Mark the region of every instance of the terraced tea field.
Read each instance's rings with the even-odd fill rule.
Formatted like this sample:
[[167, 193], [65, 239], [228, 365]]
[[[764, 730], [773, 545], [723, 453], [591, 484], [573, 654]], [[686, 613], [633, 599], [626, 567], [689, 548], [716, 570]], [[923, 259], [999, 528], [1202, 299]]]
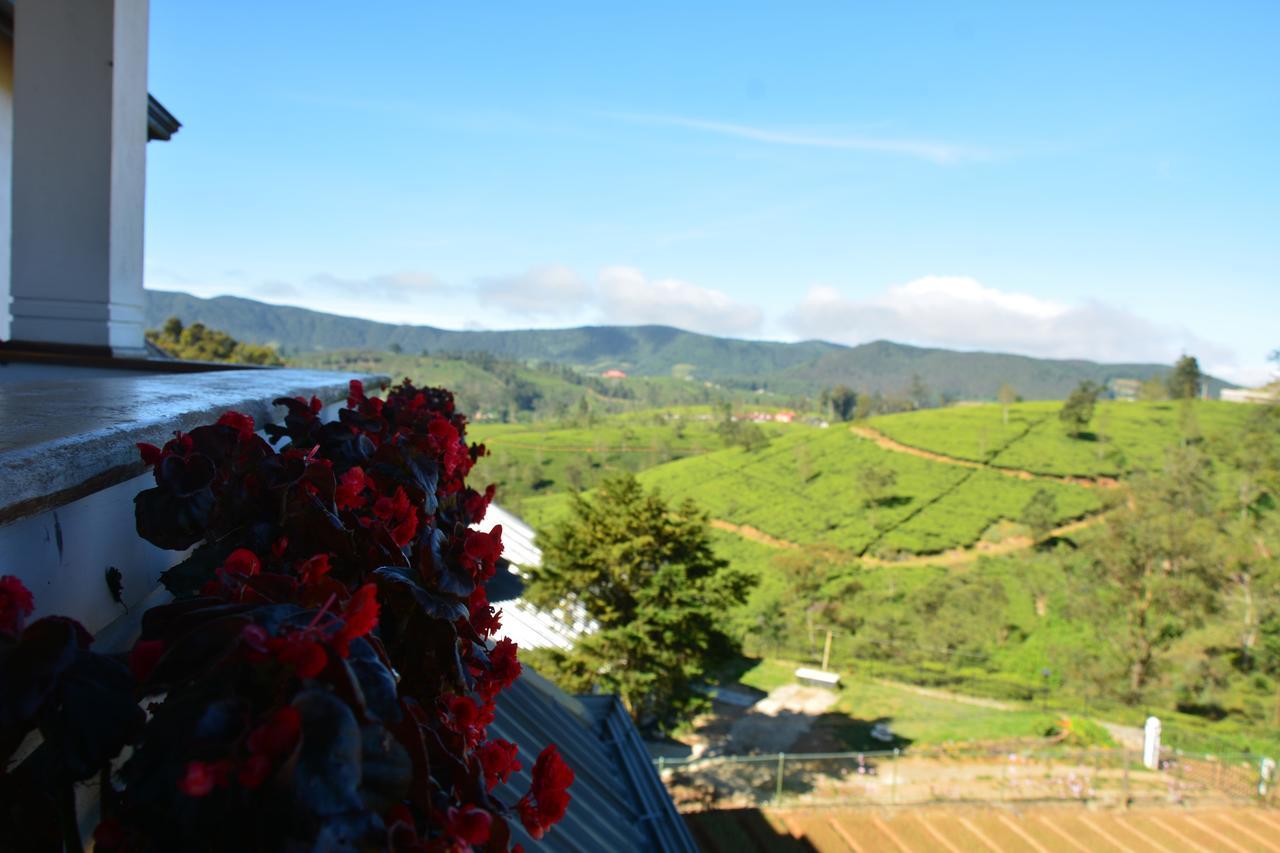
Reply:
[[1177, 443], [1188, 428], [1211, 441], [1231, 435], [1248, 410], [1238, 404], [1202, 400], [1183, 402], [1142, 403], [1106, 401], [1099, 403], [1089, 432], [1079, 439], [1068, 436], [1057, 416], [1062, 403], [1049, 401], [1011, 405], [1007, 425], [1000, 405], [983, 405], [933, 409], [873, 418], [866, 425], [903, 444], [940, 454], [1005, 468], [1049, 475], [1089, 477], [1116, 477], [1135, 471], [1159, 468], [1165, 448]]

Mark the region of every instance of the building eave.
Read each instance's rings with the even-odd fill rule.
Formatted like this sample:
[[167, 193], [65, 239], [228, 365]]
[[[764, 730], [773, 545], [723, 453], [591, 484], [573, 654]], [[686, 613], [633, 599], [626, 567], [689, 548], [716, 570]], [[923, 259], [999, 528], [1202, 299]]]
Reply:
[[[179, 120], [153, 96], [148, 94], [148, 141], [168, 141], [182, 126]], [[0, 0], [0, 37], [13, 41], [14, 9], [12, 0]]]

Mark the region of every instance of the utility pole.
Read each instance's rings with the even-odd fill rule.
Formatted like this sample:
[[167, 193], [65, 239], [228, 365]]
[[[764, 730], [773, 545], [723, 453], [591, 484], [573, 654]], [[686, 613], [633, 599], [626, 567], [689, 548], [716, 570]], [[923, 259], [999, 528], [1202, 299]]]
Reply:
[[829, 628], [826, 633], [826, 637], [822, 663], [822, 669], [824, 672], [828, 670], [828, 668], [833, 636], [832, 632]]

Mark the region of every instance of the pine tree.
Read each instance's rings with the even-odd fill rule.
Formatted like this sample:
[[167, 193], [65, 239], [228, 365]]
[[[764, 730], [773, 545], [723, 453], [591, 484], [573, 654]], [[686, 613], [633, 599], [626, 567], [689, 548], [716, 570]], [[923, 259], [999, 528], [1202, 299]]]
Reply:
[[570, 690], [617, 692], [636, 722], [666, 726], [686, 716], [702, 703], [694, 687], [710, 669], [728, 660], [737, 648], [724, 629], [726, 612], [743, 602], [751, 585], [750, 577], [734, 569], [712, 551], [705, 514], [688, 501], [673, 509], [657, 493], [646, 493], [634, 476], [627, 474], [604, 481], [590, 497], [571, 495], [571, 516], [549, 532], [544, 545], [542, 566], [531, 572], [525, 595], [531, 602], [550, 610], [569, 600], [582, 606], [599, 627], [595, 633], [581, 638], [572, 651], [551, 656], [561, 683]]
[[1193, 399], [1199, 396], [1202, 376], [1197, 359], [1189, 355], [1184, 355], [1179, 358], [1174, 367], [1173, 373], [1168, 377], [1168, 386], [1169, 396], [1174, 399]]

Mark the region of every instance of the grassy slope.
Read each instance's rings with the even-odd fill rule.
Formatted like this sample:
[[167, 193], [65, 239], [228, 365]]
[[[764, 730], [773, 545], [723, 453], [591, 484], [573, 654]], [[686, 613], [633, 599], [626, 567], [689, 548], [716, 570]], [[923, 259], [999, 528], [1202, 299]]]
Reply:
[[[1099, 507], [1098, 495], [1074, 485], [1013, 479], [993, 472], [969, 469], [886, 451], [842, 428], [823, 429], [795, 428], [761, 451], [725, 450], [673, 462], [642, 472], [641, 481], [673, 498], [692, 497], [714, 517], [757, 528], [778, 539], [804, 544], [831, 546], [854, 553], [900, 552], [931, 553], [975, 543], [997, 521], [1016, 517], [1036, 489], [1046, 488], [1057, 497], [1059, 519], [1064, 521], [1087, 513]], [[859, 468], [873, 464], [891, 468], [898, 479], [890, 497], [877, 506], [866, 507], [857, 483]]]
[[1188, 405], [1175, 402], [1146, 403], [1101, 402], [1092, 422], [1090, 438], [1068, 437], [1058, 418], [1059, 402], [1022, 403], [1011, 406], [1007, 426], [1000, 405], [989, 405], [928, 410], [873, 418], [868, 425], [904, 444], [956, 457], [1045, 474], [1087, 476], [1116, 476], [1159, 466], [1164, 448], [1177, 443], [1190, 419], [1210, 442], [1236, 428], [1247, 409], [1237, 404], [1214, 401], [1193, 401]]
[[[646, 469], [640, 479], [674, 498], [692, 496], [715, 517], [754, 526], [781, 539], [810, 544], [833, 544], [850, 551], [862, 547], [876, 531], [903, 520], [913, 508], [928, 507], [882, 538], [883, 548], [928, 549], [978, 537], [994, 518], [1016, 516], [1032, 490], [1047, 486], [1054, 490], [1064, 516], [1096, 507], [1098, 492], [1064, 484], [1022, 480], [887, 451], [840, 428], [776, 428], [772, 444], [762, 451], [718, 450]], [[1100, 642], [1070, 610], [1062, 564], [1050, 556], [1019, 553], [948, 570], [934, 566], [886, 566], [861, 570], [862, 608], [904, 619], [903, 596], [964, 572], [995, 580], [1005, 589], [1001, 621], [1011, 632], [1011, 640], [989, 643], [979, 664], [957, 659], [951, 663], [1038, 685], [1045, 667], [1057, 675], [1070, 669], [1079, 645]], [[974, 448], [979, 431], [986, 430], [987, 458], [1021, 435], [1004, 453], [1037, 435], [1039, 469], [1061, 473], [1105, 474], [1107, 470], [1057, 462], [1055, 455], [1070, 454], [1076, 446], [1061, 432], [1053, 405], [1025, 404], [1014, 407], [1006, 433], [998, 406], [956, 408], [882, 418], [875, 425], [903, 441], [958, 456], [982, 457]], [[901, 715], [894, 728], [921, 742], [1034, 734], [1043, 719], [1028, 709], [1024, 717], [993, 716], [969, 705], [957, 720], [910, 691], [900, 691], [901, 708], [876, 692], [884, 686], [873, 683], [872, 695], [849, 690], [844, 709], [857, 717]], [[1112, 442], [1130, 459], [1156, 459], [1160, 448], [1176, 439], [1182, 425], [1177, 404], [1115, 404], [1105, 407], [1098, 422], [1111, 425]], [[734, 620], [736, 629], [749, 636], [760, 605], [778, 597], [787, 584], [773, 561], [780, 549], [714, 529], [712, 535], [717, 553], [761, 579], [745, 609]], [[1172, 743], [1189, 750], [1280, 750], [1280, 739], [1243, 722], [1216, 723], [1167, 710], [1163, 713]], [[857, 466], [870, 460], [893, 467], [899, 478], [898, 493], [910, 503], [865, 511], [853, 485]], [[1247, 411], [1243, 407], [1196, 403], [1192, 411], [1211, 446], [1226, 439]], [[537, 528], [564, 515], [568, 499], [561, 493], [527, 499], [522, 511]], [[1268, 678], [1218, 697], [1229, 707], [1254, 703], [1268, 713], [1274, 686]], [[504, 426], [493, 433], [572, 446], [582, 435], [553, 435]], [[1096, 708], [1093, 713], [1131, 725], [1141, 725], [1143, 712], [1121, 707]], [[1189, 653], [1171, 655], [1170, 667], [1197, 665], [1204, 637], [1187, 637]], [[836, 654], [855, 668], [853, 636], [836, 640]], [[657, 428], [652, 419], [633, 415], [631, 429], [642, 436]], [[1063, 693], [1050, 701], [1078, 710], [1084, 696]], [[625, 428], [611, 419], [608, 429], [590, 434], [618, 440]], [[1153, 707], [1172, 707], [1174, 695], [1155, 697]], [[695, 452], [696, 432], [683, 449]], [[927, 709], [918, 723], [911, 708]], [[932, 729], [928, 718], [941, 713]], [[933, 504], [926, 502], [953, 487]]]
[[[843, 683], [833, 712], [847, 715], [850, 719], [845, 727], [853, 741], [845, 745], [853, 749], [877, 748], [877, 744], [859, 738], [868, 723], [886, 721], [896, 735], [919, 747], [948, 743], [980, 741], [1042, 736], [1054, 721], [1054, 716], [1031, 707], [1008, 710], [980, 706], [946, 698], [922, 695], [906, 686], [877, 681], [860, 676], [855, 669], [841, 668]], [[766, 691], [795, 681], [794, 670], [801, 663], [764, 658], [741, 677], [741, 683]]]

